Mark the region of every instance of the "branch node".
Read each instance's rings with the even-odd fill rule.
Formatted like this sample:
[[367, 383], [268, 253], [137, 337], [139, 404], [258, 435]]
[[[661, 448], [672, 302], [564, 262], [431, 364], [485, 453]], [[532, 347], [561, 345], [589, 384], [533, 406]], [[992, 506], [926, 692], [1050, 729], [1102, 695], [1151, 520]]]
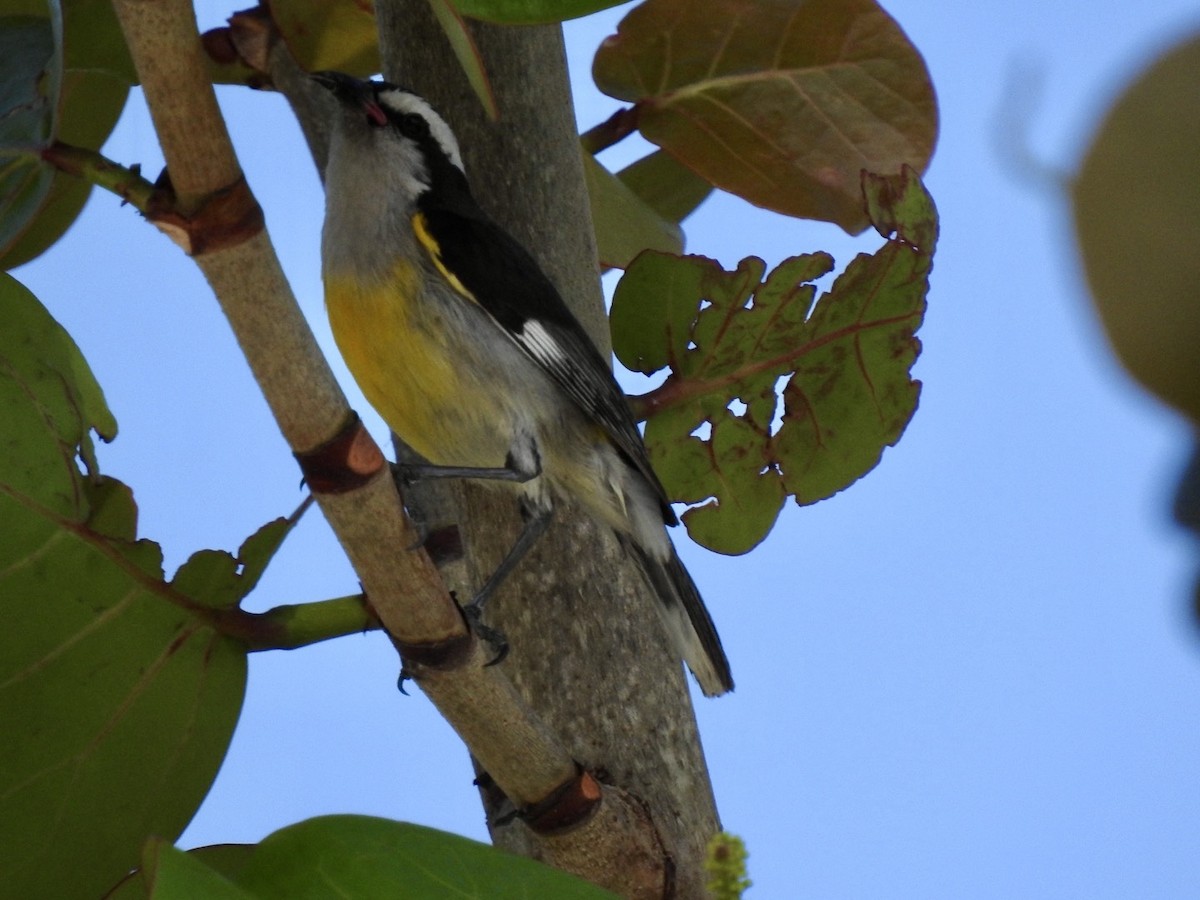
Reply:
[[364, 427], [357, 413], [352, 411], [346, 423], [333, 437], [312, 449], [294, 454], [303, 473], [306, 484], [315, 494], [340, 494], [352, 491], [367, 483], [387, 464], [381, 450]]
[[472, 632], [468, 631], [461, 635], [440, 641], [421, 643], [407, 643], [392, 636], [392, 642], [399, 652], [403, 662], [405, 675], [420, 683], [420, 670], [424, 668], [447, 671], [459, 668], [470, 658], [472, 644], [475, 639]]
[[231, 184], [209, 195], [194, 212], [186, 214], [179, 210], [176, 195], [171, 185], [169, 174], [165, 169], [155, 186], [156, 190], [145, 212], [146, 218], [167, 235], [189, 255], [194, 257], [239, 245], [262, 232], [265, 226], [263, 212], [242, 175]]
[[542, 835], [552, 835], [563, 834], [587, 822], [595, 813], [601, 802], [601, 788], [599, 782], [580, 766], [577, 775], [557, 788], [544, 799], [521, 810], [519, 816], [532, 830]]

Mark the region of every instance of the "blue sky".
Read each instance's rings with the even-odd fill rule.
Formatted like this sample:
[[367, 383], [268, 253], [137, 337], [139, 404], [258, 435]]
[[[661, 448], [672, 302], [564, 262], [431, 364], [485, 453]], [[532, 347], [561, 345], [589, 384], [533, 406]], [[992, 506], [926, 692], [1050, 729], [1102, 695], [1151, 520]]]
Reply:
[[[722, 558], [680, 540], [682, 553], [715, 614], [739, 685], [733, 696], [696, 705], [723, 823], [749, 844], [753, 897], [1181, 897], [1200, 891], [1200, 777], [1200, 646], [1186, 611], [1195, 550], [1168, 520], [1170, 491], [1186, 453], [1189, 429], [1130, 383], [1108, 354], [1083, 294], [1063, 191], [1046, 174], [1069, 174], [1112, 91], [1157, 52], [1200, 25], [1195, 8], [1175, 0], [1138, 7], [1110, 2], [931, 4], [907, 0], [885, 4], [926, 56], [941, 101], [942, 135], [927, 182], [940, 208], [942, 233], [916, 374], [924, 383], [919, 412], [899, 445], [859, 484], [819, 506], [786, 509], [770, 539], [746, 558]], [[100, 452], [103, 468], [135, 486], [143, 534], [164, 543], [169, 567], [200, 547], [235, 548], [246, 534], [299, 502], [298, 473], [199, 273], [172, 245], [108, 196], [97, 195], [60, 247], [17, 273], [74, 335], [95, 369], [122, 428], [118, 441]], [[465, 751], [424, 699], [395, 693], [396, 655], [378, 634], [254, 658], [244, 716], [218, 783], [181, 843], [252, 841], [287, 823], [325, 812], [369, 812], [485, 837]], [[223, 89], [220, 101], [297, 295], [332, 358], [319, 277], [320, 186], [279, 97]], [[794, 253], [826, 248], [840, 261], [877, 243], [716, 198], [689, 221], [689, 249], [731, 264], [751, 253], [774, 263]], [[350, 593], [357, 584], [319, 515], [310, 515], [277, 559], [253, 600], [259, 608]], [[590, 53], [619, 17], [612, 13], [569, 27], [568, 40], [584, 128], [615, 107], [589, 87]], [[161, 163], [148, 117], [135, 99], [105, 152], [154, 174]], [[1043, 169], [1014, 166], [1004, 148], [1021, 136]], [[217, 25], [227, 8], [202, 5], [201, 26]]]

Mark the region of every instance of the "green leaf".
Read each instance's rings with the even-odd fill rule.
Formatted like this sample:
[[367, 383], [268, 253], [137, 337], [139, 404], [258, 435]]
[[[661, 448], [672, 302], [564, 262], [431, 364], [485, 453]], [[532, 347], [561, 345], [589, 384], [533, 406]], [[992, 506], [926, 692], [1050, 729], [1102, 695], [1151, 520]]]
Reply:
[[43, 19], [50, 15], [52, 9], [61, 10], [63, 25], [64, 66], [69, 70], [100, 72], [130, 84], [136, 83], [137, 77], [124, 37], [110, 0], [0, 0], [0, 16], [29, 16]]
[[425, 827], [364, 816], [342, 815], [316, 818], [282, 829], [264, 839], [234, 880], [256, 896], [316, 900], [352, 897], [356, 900], [463, 900], [468, 897], [483, 900], [527, 900], [534, 897], [561, 900], [599, 900], [616, 896], [582, 880], [529, 859], [512, 855], [474, 841]]
[[1087, 280], [1098, 313], [1116, 355], [1135, 378], [1160, 398], [1200, 425], [1200, 294], [1200, 262], [1195, 251], [1200, 239], [1200, 37], [1194, 35], [1159, 58], [1129, 86], [1105, 118], [1085, 156], [1072, 192], [1074, 221]]
[[790, 215], [831, 221], [856, 234], [868, 225], [859, 196], [859, 170], [893, 174], [906, 164], [923, 171], [931, 156], [937, 130], [935, 97], [924, 61], [899, 27], [873, 0], [707, 0], [648, 0], [632, 10], [597, 51], [593, 72], [597, 85], [611, 96], [636, 103], [637, 124], [644, 136], [713, 184], [768, 209]]
[[190, 855], [202, 861], [208, 866], [232, 881], [236, 881], [237, 876], [253, 856], [256, 846], [252, 844], [216, 844], [197, 848], [187, 851]]
[[137, 83], [138, 77], [111, 0], [66, 0], [63, 4], [65, 24], [64, 36], [65, 52], [66, 69], [103, 74], [129, 85]]
[[[336, 70], [362, 77], [374, 75], [382, 70], [373, 5], [355, 0], [272, 0], [270, 13], [289, 49], [303, 68], [309, 71]], [[465, 27], [456, 5], [446, 0], [429, 0], [430, 5], [473, 89], [479, 98], [489, 118], [495, 120], [498, 116], [495, 96], [473, 38]], [[232, 67], [227, 76], [240, 81], [242, 75], [239, 67]]]
[[241, 568], [242, 596], [248, 594], [257, 584], [268, 564], [298, 521], [303, 512], [307, 507], [306, 503], [291, 517], [281, 517], [265, 524], [243, 542], [239, 549], [237, 558]]
[[[106, 442], [115, 438], [118, 424], [106, 404], [100, 387], [73, 341], [28, 291], [12, 275], [0, 274], [0, 353], [0, 375], [6, 378], [7, 391], [0, 401], [7, 442], [0, 456], [0, 484], [17, 485], [23, 490], [36, 491], [37, 501], [63, 517], [78, 513], [82, 499], [78, 495], [79, 472], [68, 451], [75, 451], [91, 473], [95, 471], [94, 452], [90, 437], [92, 429]], [[22, 390], [22, 384], [29, 384], [29, 395]]]
[[131, 488], [119, 481], [102, 475], [95, 475], [81, 482], [90, 512], [87, 519], [89, 528], [101, 536], [128, 543], [136, 542], [137, 518], [137, 509]]
[[[4, 93], [0, 111], [12, 110], [16, 113], [2, 116], [5, 125], [0, 130], [0, 200], [5, 211], [0, 217], [0, 261], [7, 270], [32, 259], [54, 243], [77, 217], [90, 193], [90, 185], [43, 164], [39, 153], [56, 139], [85, 149], [98, 149], [109, 136], [124, 106], [131, 81], [132, 66], [109, 2], [74, 0], [63, 5], [64, 24], [59, 23], [59, 5], [31, 0], [0, 1], [0, 11], [14, 14], [0, 20], [0, 80]], [[6, 49], [6, 41], [17, 45]]]
[[[235, 877], [252, 855], [256, 846], [244, 844], [220, 844], [193, 849], [184, 853], [163, 840], [153, 838], [147, 841], [142, 853], [142, 866], [128, 874], [117, 886], [104, 896], [104, 900], [146, 900], [152, 890], [171, 891], [178, 889], [178, 895], [186, 900], [224, 896], [243, 898], [252, 896], [234, 884]], [[144, 872], [152, 872], [153, 886], [147, 881]], [[186, 855], [187, 861], [179, 860], [174, 854]], [[229, 895], [230, 889], [238, 892]]]
[[936, 235], [936, 212], [914, 171], [906, 169], [899, 177], [863, 177], [863, 204], [888, 240], [874, 255], [859, 254], [817, 303], [815, 281], [833, 270], [833, 260], [824, 252], [789, 258], [763, 279], [764, 263], [746, 258], [733, 273], [702, 257], [676, 258], [649, 252], [634, 261], [616, 288], [611, 318], [616, 356], [630, 369], [647, 373], [670, 368], [668, 380], [640, 402], [650, 413], [644, 434], [651, 458], [671, 498], [696, 505], [682, 516], [693, 539], [719, 552], [745, 553], [764, 538], [789, 494], [801, 505], [816, 502], [844, 489], [876, 465], [885, 446], [896, 443], [916, 408], [919, 386], [908, 374], [920, 348], [914, 333], [922, 321]]
[[0, 749], [0, 881], [11, 896], [95, 897], [103, 893], [136, 863], [145, 835], [178, 836], [207, 792], [228, 744], [245, 689], [245, 655], [238, 644], [221, 636], [197, 610], [162, 583], [161, 551], [152, 541], [136, 540], [136, 510], [127, 487], [98, 474], [89, 434], [112, 439], [117, 426], [78, 348], [33, 297], [8, 274], [0, 277], [0, 517], [6, 537], [0, 544], [0, 721], [8, 723]]
[[640, 251], [651, 249], [672, 253], [681, 252], [683, 245], [682, 232], [676, 224], [666, 221], [644, 202], [619, 179], [598, 163], [590, 153], [582, 150], [585, 176], [600, 261], [604, 266], [625, 268]]
[[0, 150], [7, 153], [27, 147], [36, 147], [45, 143], [53, 132], [55, 110], [62, 79], [61, 35], [62, 24], [58, 8], [55, 4], [49, 10], [54, 14], [37, 17], [24, 15], [0, 17], [0, 111]]
[[39, 19], [25, 16], [0, 18], [0, 211], [0, 257], [31, 223], [49, 194], [53, 179], [53, 171], [42, 162], [38, 154], [53, 138], [57, 108], [62, 81], [61, 22], [55, 5], [53, 17]]
[[454, 4], [446, 0], [429, 0], [431, 8], [471, 86], [479, 99], [489, 119], [495, 122], [499, 117], [497, 101], [480, 53], [474, 39]]
[[148, 900], [231, 900], [254, 900], [255, 895], [239, 887], [215, 869], [210, 867], [196, 854], [185, 852], [160, 839], [148, 841], [143, 857], [142, 878]]
[[[129, 93], [129, 83], [101, 71], [83, 72], [70, 70], [65, 74], [57, 139], [73, 146], [97, 150], [107, 139], [122, 112]], [[51, 176], [50, 188], [41, 201], [40, 208], [0, 258], [4, 268], [14, 268], [38, 256], [59, 239], [77, 218], [91, 193], [92, 186], [79, 178], [49, 169]]]
[[220, 608], [234, 608], [254, 588], [270, 560], [298, 519], [281, 517], [262, 526], [244, 542], [236, 557], [226, 551], [205, 549], [195, 552], [179, 569], [170, 584], [172, 589], [202, 605]]
[[462, 15], [472, 18], [502, 24], [548, 24], [561, 22], [588, 15], [620, 4], [626, 0], [454, 0], [453, 4]]
[[617, 176], [627, 187], [664, 220], [675, 223], [681, 223], [709, 196], [713, 189], [712, 185], [664, 152], [656, 151], [621, 170]]

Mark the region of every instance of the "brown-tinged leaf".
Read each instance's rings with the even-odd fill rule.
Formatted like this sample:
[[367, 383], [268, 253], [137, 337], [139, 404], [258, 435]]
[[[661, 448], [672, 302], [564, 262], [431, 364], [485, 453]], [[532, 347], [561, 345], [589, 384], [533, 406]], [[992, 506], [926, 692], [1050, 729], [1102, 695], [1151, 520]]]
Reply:
[[635, 103], [641, 133], [709, 181], [762, 207], [789, 215], [828, 220], [856, 234], [868, 224], [859, 193], [859, 171], [894, 173], [906, 164], [922, 172], [932, 155], [937, 127], [935, 96], [923, 59], [894, 20], [872, 0], [707, 0], [650, 0], [634, 8], [599, 49], [593, 66], [596, 83], [609, 95]]
[[1099, 316], [1115, 352], [1132, 375], [1163, 400], [1200, 424], [1200, 260], [1195, 248], [1200, 244], [1200, 37], [1193, 36], [1162, 56], [1128, 88], [1106, 117], [1087, 153], [1072, 191], [1074, 221], [1088, 283]]

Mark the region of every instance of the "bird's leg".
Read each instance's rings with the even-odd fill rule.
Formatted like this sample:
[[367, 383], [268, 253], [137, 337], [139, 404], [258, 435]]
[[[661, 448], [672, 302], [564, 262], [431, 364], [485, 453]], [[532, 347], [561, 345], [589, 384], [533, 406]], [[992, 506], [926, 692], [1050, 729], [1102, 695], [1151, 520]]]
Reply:
[[[471, 467], [438, 465], [424, 461], [414, 462], [399, 460], [391, 465], [392, 476], [403, 496], [406, 488], [424, 479], [466, 479], [497, 480], [520, 484], [526, 483], [541, 474], [540, 464], [535, 452], [532, 467], [523, 467], [517, 464], [514, 455], [510, 452], [503, 467]], [[420, 538], [409, 550], [425, 545], [430, 535], [424, 521], [410, 509], [410, 516], [417, 528]], [[458, 556], [461, 556], [461, 541], [458, 545]], [[434, 548], [426, 546], [432, 555]]]
[[522, 501], [521, 510], [524, 523], [521, 531], [513, 545], [471, 602], [462, 607], [465, 616], [475, 634], [490, 644], [496, 651], [496, 655], [487, 665], [494, 665], [502, 661], [509, 651], [507, 640], [499, 630], [485, 626], [482, 622], [483, 607], [487, 601], [546, 530], [553, 516], [553, 508], [547, 505], [534, 507]]
[[[553, 515], [552, 507], [547, 504], [534, 504], [524, 498], [521, 503], [523, 526], [515, 542], [481, 588], [469, 603], [461, 607], [469, 626], [476, 635], [494, 648], [496, 655], [487, 665], [496, 665], [508, 654], [508, 644], [504, 634], [483, 624], [482, 617], [484, 604], [512, 571], [547, 528]], [[540, 460], [535, 446], [530, 445], [525, 455], [533, 465], [521, 465], [513, 451], [508, 454], [503, 467], [473, 467], [447, 466], [423, 462], [398, 462], [393, 467], [393, 476], [402, 484], [410, 484], [421, 479], [429, 478], [440, 479], [449, 478], [495, 480], [521, 484], [527, 483], [541, 474]]]
[[521, 508], [523, 523], [522, 529], [513, 545], [480, 590], [476, 594], [467, 606], [480, 610], [495, 591], [546, 530], [553, 516], [553, 509], [549, 506], [534, 507], [523, 502]]
[[540, 465], [535, 467], [532, 471], [519, 467], [510, 455], [505, 466], [495, 467], [471, 467], [447, 466], [428, 463], [397, 463], [393, 465], [393, 475], [403, 484], [409, 484], [424, 479], [456, 478], [506, 481], [516, 483], [525, 483], [540, 475]]

